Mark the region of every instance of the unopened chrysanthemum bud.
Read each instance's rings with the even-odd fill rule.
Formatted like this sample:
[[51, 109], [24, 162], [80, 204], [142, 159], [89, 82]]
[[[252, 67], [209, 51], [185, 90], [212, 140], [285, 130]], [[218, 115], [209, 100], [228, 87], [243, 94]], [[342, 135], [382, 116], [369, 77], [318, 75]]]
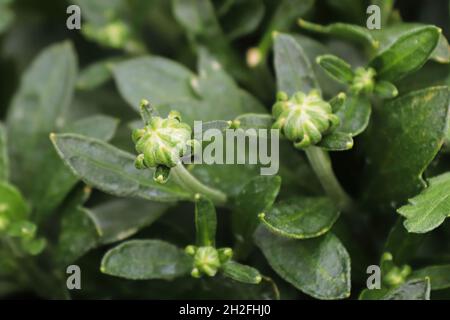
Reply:
[[314, 145], [321, 141], [323, 135], [328, 133], [334, 129], [339, 123], [339, 118], [333, 114], [331, 105], [322, 99], [318, 91], [314, 90], [307, 95], [302, 92], [296, 92], [289, 100], [285, 93], [277, 93], [277, 102], [273, 105], [272, 113], [275, 119], [273, 129], [280, 129], [282, 134], [288, 139], [294, 142], [295, 148], [305, 148], [311, 145]]
[[146, 115], [146, 124], [144, 128], [134, 130], [132, 136], [136, 149], [139, 153], [134, 163], [138, 169], [151, 168], [156, 168], [154, 179], [158, 182], [162, 183], [166, 182], [169, 175], [170, 169], [178, 164], [182, 156], [186, 155], [188, 150], [198, 148], [198, 142], [191, 139], [192, 130], [188, 124], [181, 122], [181, 116], [177, 111], [171, 111], [166, 119], [156, 116]]
[[192, 270], [198, 269], [200, 273], [205, 274], [211, 277], [215, 276], [219, 269], [221, 265], [218, 251], [214, 247], [208, 246], [200, 247], [196, 250], [194, 258], [194, 269]]
[[351, 86], [351, 90], [357, 94], [362, 93], [370, 94], [373, 92], [375, 85], [375, 81], [376, 71], [372, 68], [365, 69], [365, 68], [360, 67], [355, 70], [355, 75], [353, 79], [353, 82]]
[[218, 251], [219, 259], [221, 264], [228, 262], [233, 256], [233, 250], [230, 248], [221, 248], [216, 251]]

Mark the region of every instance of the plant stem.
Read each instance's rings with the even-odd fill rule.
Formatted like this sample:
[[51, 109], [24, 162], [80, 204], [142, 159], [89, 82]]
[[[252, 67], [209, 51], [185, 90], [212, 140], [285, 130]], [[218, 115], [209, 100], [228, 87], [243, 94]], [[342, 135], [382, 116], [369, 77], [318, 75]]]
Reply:
[[198, 180], [185, 168], [181, 162], [171, 169], [171, 172], [180, 185], [186, 190], [191, 192], [195, 194], [198, 193], [206, 196], [217, 205], [221, 205], [225, 204], [227, 200], [227, 196], [222, 192], [218, 190], [209, 187], [203, 184]]
[[337, 204], [338, 208], [344, 211], [352, 211], [354, 207], [353, 200], [349, 197], [340, 184], [335, 175], [332, 168], [330, 159], [328, 153], [319, 147], [312, 146], [305, 149], [306, 154], [308, 159], [322, 186], [328, 196]]

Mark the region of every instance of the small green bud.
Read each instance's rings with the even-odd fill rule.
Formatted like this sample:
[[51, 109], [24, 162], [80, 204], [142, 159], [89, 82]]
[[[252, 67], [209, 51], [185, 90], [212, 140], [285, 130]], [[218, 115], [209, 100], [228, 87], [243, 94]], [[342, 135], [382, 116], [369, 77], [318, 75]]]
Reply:
[[195, 278], [200, 278], [201, 276], [200, 270], [197, 268], [193, 268], [191, 272], [191, 276]]
[[314, 145], [321, 141], [323, 135], [328, 133], [334, 129], [339, 123], [339, 118], [333, 114], [331, 105], [322, 99], [318, 91], [313, 90], [307, 95], [302, 92], [296, 92], [288, 101], [285, 94], [279, 93], [277, 96], [278, 101], [273, 105], [272, 113], [275, 119], [273, 126], [274, 129], [280, 129], [282, 134], [288, 139], [294, 142], [294, 146], [299, 149]]
[[391, 83], [386, 81], [381, 81], [377, 82], [374, 89], [374, 93], [381, 98], [386, 99], [394, 98], [398, 95], [398, 91], [396, 87]]
[[166, 119], [158, 116], [152, 116], [148, 120], [147, 124], [143, 129], [134, 129], [132, 136], [136, 149], [139, 153], [135, 161], [136, 167], [140, 169], [148, 167], [155, 168], [159, 168], [159, 172], [155, 175], [155, 179], [160, 182], [164, 182], [168, 176], [168, 172], [167, 168], [171, 168], [176, 166], [182, 156], [186, 154], [188, 146], [197, 145], [190, 139], [192, 131], [188, 124], [181, 122], [181, 116], [177, 111], [171, 111]]
[[376, 71], [372, 68], [365, 69], [365, 68], [360, 67], [355, 70], [355, 74], [352, 85], [351, 85], [350, 89], [357, 94], [361, 93], [370, 94], [374, 91]]
[[198, 247], [194, 257], [194, 269], [192, 270], [198, 269], [200, 273], [205, 274], [211, 277], [214, 277], [221, 265], [218, 252], [214, 247], [208, 246], [203, 247]]
[[228, 262], [233, 256], [233, 250], [230, 248], [223, 248], [216, 250], [218, 251], [219, 259], [221, 264]]
[[192, 245], [188, 245], [185, 249], [185, 253], [191, 256], [194, 256], [197, 250], [197, 248], [196, 247]]
[[392, 287], [398, 286], [399, 285], [405, 282], [407, 278], [411, 273], [411, 267], [407, 265], [405, 265], [400, 268], [400, 267], [395, 266], [383, 277], [383, 281], [388, 285]]

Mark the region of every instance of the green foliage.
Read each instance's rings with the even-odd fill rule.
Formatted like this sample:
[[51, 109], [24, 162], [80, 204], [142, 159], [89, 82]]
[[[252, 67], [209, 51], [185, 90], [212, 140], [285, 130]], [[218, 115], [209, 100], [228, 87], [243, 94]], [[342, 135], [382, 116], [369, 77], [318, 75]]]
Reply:
[[[449, 149], [450, 143], [450, 52], [448, 42], [448, 19], [429, 12], [449, 13], [441, 3], [397, 1], [315, 0], [153, 0], [73, 1], [82, 11], [82, 31], [66, 31], [63, 17], [67, 3], [34, 5], [29, 1], [0, 0], [0, 237], [0, 297], [127, 299], [310, 299], [427, 300], [433, 298], [450, 299], [449, 257], [450, 175]], [[202, 121], [202, 132], [235, 133], [237, 140], [258, 141], [258, 150], [214, 149], [214, 153], [243, 152], [246, 161], [261, 151], [261, 142], [279, 142], [279, 155], [275, 145], [268, 151], [279, 170], [270, 176], [260, 174], [267, 164], [187, 163], [183, 160], [196, 159], [200, 148], [212, 147], [218, 138], [205, 141], [195, 129], [194, 121]], [[81, 266], [83, 291], [66, 290], [67, 266], [74, 264]], [[381, 30], [366, 29], [366, 8], [369, 3], [381, 6]], [[367, 289], [368, 267], [379, 259], [381, 289]], [[264, 132], [279, 129], [279, 134], [267, 139]]]

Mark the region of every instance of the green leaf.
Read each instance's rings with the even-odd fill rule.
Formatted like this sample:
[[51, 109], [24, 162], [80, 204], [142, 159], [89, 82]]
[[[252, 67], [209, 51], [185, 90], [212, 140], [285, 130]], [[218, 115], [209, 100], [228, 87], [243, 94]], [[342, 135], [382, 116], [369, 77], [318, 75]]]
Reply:
[[386, 81], [378, 81], [375, 85], [374, 92], [376, 95], [383, 99], [389, 99], [394, 97], [398, 95], [398, 91], [396, 87], [391, 83]]
[[183, 66], [166, 58], [152, 56], [154, 57], [141, 57], [125, 61], [117, 64], [113, 70], [115, 80], [120, 93], [130, 106], [139, 111], [140, 103], [142, 99], [147, 99], [152, 104], [156, 106], [169, 103], [174, 103], [194, 99], [194, 93], [189, 83], [194, 76], [192, 72]]
[[[6, 223], [18, 221], [23, 220], [27, 218], [29, 213], [29, 207], [19, 190], [15, 187], [5, 182], [0, 182], [0, 218], [6, 218]], [[4, 221], [0, 221], [3, 223]]]
[[277, 83], [277, 87], [279, 91], [284, 91], [290, 96], [298, 91], [308, 92], [312, 89], [319, 89], [315, 76], [310, 63], [302, 48], [294, 38], [286, 34], [277, 34], [275, 37], [274, 52], [274, 60]]
[[304, 19], [299, 19], [298, 24], [303, 28], [310, 31], [327, 35], [365, 45], [371, 48], [378, 48], [378, 43], [371, 34], [366, 28], [356, 25], [345, 23], [334, 23], [324, 26], [303, 20]]
[[317, 57], [316, 62], [333, 78], [337, 81], [347, 84], [351, 84], [354, 78], [354, 74], [350, 65], [345, 61], [341, 59], [336, 56], [328, 54], [329, 55], [324, 55]]
[[[199, 63], [199, 76], [196, 75], [178, 63], [159, 57], [146, 57], [133, 59], [125, 62], [119, 63], [114, 70], [114, 76], [118, 87], [121, 94], [130, 105], [137, 110], [142, 99], [147, 99], [163, 116], [172, 110], [180, 111], [184, 122], [192, 125], [194, 120], [210, 121], [215, 120], [230, 120], [245, 112], [261, 112], [266, 111], [260, 103], [255, 102], [249, 94], [239, 89], [234, 81], [223, 69], [222, 65], [203, 48], [200, 52]], [[211, 109], [211, 105], [216, 106]], [[249, 98], [252, 102], [248, 103]]]
[[402, 221], [403, 219], [399, 217], [389, 233], [388, 238], [386, 242], [384, 247], [383, 252], [390, 252], [395, 259], [396, 264], [401, 265], [408, 264], [415, 255], [421, 244], [423, 242], [424, 236], [423, 234], [415, 234], [407, 232], [404, 227]]
[[450, 288], [450, 265], [438, 265], [434, 266], [429, 266], [415, 271], [411, 274], [410, 279], [417, 279], [430, 278], [431, 290], [440, 290]]
[[234, 2], [227, 14], [221, 19], [224, 31], [230, 40], [234, 40], [251, 33], [256, 30], [256, 29], [263, 19], [265, 11], [265, 7], [263, 2], [258, 0], [248, 0], [244, 1], [240, 1]]
[[262, 277], [258, 270], [252, 267], [238, 263], [234, 261], [229, 261], [221, 266], [223, 274], [227, 277], [239, 282], [251, 284], [258, 284], [262, 281]]
[[272, 116], [269, 114], [261, 114], [250, 113], [246, 114], [243, 114], [239, 116], [234, 120], [239, 123], [238, 127], [244, 130], [251, 129], [271, 129], [272, 125], [274, 121]]
[[143, 228], [149, 226], [158, 219], [165, 213], [169, 206], [165, 203], [151, 202], [147, 200], [133, 199], [116, 199], [96, 206], [90, 209], [88, 213], [94, 223], [99, 236], [99, 243], [106, 244], [126, 239], [136, 233]]
[[275, 204], [267, 213], [260, 214], [260, 219], [270, 230], [276, 233], [289, 238], [300, 239], [314, 238], [320, 236], [329, 231], [339, 216], [339, 212], [334, 205], [331, 200], [326, 197], [298, 197], [287, 200]]
[[387, 294], [389, 290], [385, 288], [375, 289], [369, 289], [365, 288], [360, 294], [358, 298], [360, 300], [380, 300]]
[[264, 33], [264, 35], [260, 42], [259, 47], [260, 50], [263, 55], [266, 55], [270, 48], [272, 43], [272, 38], [273, 32], [285, 32], [289, 30], [293, 25], [298, 18], [305, 15], [313, 6], [315, 2], [314, 0], [283, 0], [278, 2], [279, 3], [271, 19], [267, 28]]
[[183, 276], [189, 273], [192, 267], [192, 259], [181, 250], [169, 243], [159, 240], [131, 240], [121, 244], [108, 251], [103, 258], [101, 264], [101, 271], [106, 274], [133, 280], [143, 280], [158, 279], [171, 280], [177, 277]]
[[63, 42], [44, 49], [34, 61], [22, 77], [21, 84], [12, 101], [7, 118], [8, 137], [15, 143], [9, 144], [10, 156], [15, 161], [11, 163], [12, 181], [21, 189], [26, 196], [33, 195], [37, 188], [42, 189], [42, 185], [47, 185], [47, 177], [42, 173], [42, 169], [49, 166], [47, 156], [52, 150], [48, 137], [49, 133], [55, 130], [63, 120], [62, 116], [71, 102], [77, 73], [77, 64], [74, 50], [70, 42]]
[[[67, 168], [61, 160], [56, 151], [53, 148], [48, 151], [47, 158], [47, 165], [41, 169], [40, 175], [45, 177], [46, 184], [46, 188], [38, 187], [34, 188], [31, 197], [34, 205], [35, 217], [39, 220], [49, 216], [55, 208], [59, 205], [74, 186], [78, 180]], [[118, 125], [118, 120], [107, 116], [99, 115], [91, 115], [93, 116], [76, 121], [61, 130], [68, 133], [74, 133], [84, 135], [106, 141], [110, 140], [113, 136]]]
[[188, 199], [190, 195], [183, 191], [170, 180], [166, 184], [162, 185], [153, 181], [153, 170], [139, 170], [134, 167], [134, 156], [102, 141], [74, 134], [59, 134], [52, 137], [52, 141], [59, 155], [76, 176], [89, 185], [95, 187], [104, 192], [123, 197], [128, 196], [138, 197], [149, 200], [164, 201], [174, 201], [184, 199]]
[[327, 135], [321, 140], [317, 146], [329, 151], [341, 151], [348, 150], [352, 148], [354, 143], [351, 135], [348, 133], [341, 132], [337, 131]]
[[426, 89], [412, 92], [390, 101], [376, 109], [372, 117], [373, 125], [364, 143], [367, 153], [365, 179], [366, 198], [374, 203], [395, 205], [396, 201], [403, 201], [421, 191], [426, 186], [421, 175], [441, 148], [446, 127], [449, 104], [449, 93], [447, 87], [431, 87]]
[[232, 224], [233, 232], [239, 243], [246, 243], [251, 240], [251, 238], [258, 224], [258, 214], [262, 212], [267, 212], [273, 204], [277, 196], [281, 186], [281, 178], [277, 176], [257, 176], [246, 183], [234, 200], [234, 209], [232, 213]]
[[79, 189], [62, 209], [61, 217], [61, 223], [57, 246], [56, 245], [55, 256], [57, 263], [61, 266], [66, 266], [74, 262], [90, 250], [96, 247], [98, 243], [98, 235], [93, 222], [90, 216], [90, 211], [82, 206], [88, 198], [90, 194], [90, 190], [85, 187]]
[[413, 198], [408, 200], [409, 204], [403, 206], [397, 210], [398, 213], [405, 217], [404, 226], [409, 232], [418, 233], [426, 233], [436, 228], [443, 223], [446, 218], [450, 216], [450, 172], [428, 179], [429, 184], [427, 188]]
[[107, 59], [96, 62], [90, 65], [81, 70], [79, 75], [77, 79], [76, 86], [78, 90], [92, 90], [104, 84], [112, 79], [114, 65], [120, 61], [120, 60], [116, 58]]
[[306, 240], [289, 239], [277, 236], [260, 227], [255, 235], [256, 243], [261, 250], [271, 266], [277, 273], [282, 278], [306, 294], [319, 299], [341, 299], [349, 297], [351, 284], [350, 279], [350, 258], [346, 250], [336, 236], [330, 233], [318, 238]]
[[336, 131], [338, 131], [350, 134], [353, 137], [358, 135], [364, 131], [367, 127], [371, 114], [372, 108], [369, 100], [366, 96], [362, 95], [358, 95], [350, 94], [344, 102], [343, 106], [335, 113], [340, 119], [340, 124]]
[[199, 195], [196, 197], [195, 208], [195, 222], [197, 242], [197, 246], [215, 246], [215, 242], [217, 223], [216, 211], [213, 203], [208, 199]]
[[0, 5], [0, 34], [7, 30], [7, 29], [12, 23], [14, 19], [15, 15], [14, 13], [8, 6], [4, 5]]
[[428, 277], [424, 279], [414, 280], [410, 280], [406, 282], [398, 287], [391, 290], [385, 295], [383, 296], [381, 300], [430, 300], [430, 281]]
[[369, 64], [376, 69], [378, 78], [389, 81], [396, 81], [417, 70], [426, 62], [436, 47], [438, 43], [440, 35], [440, 30], [432, 25], [416, 29], [402, 35], [390, 46], [378, 54]]
[[[429, 26], [418, 23], [398, 23], [379, 30], [375, 30], [371, 32], [374, 38], [378, 40], [380, 44], [379, 51], [383, 51], [397, 41], [399, 37], [400, 37], [414, 30], [421, 29]], [[439, 42], [434, 50], [431, 54], [429, 58], [438, 62], [443, 63], [450, 63], [450, 54], [447, 39], [442, 33], [439, 38]]]
[[6, 130], [5, 126], [1, 123], [0, 124], [0, 182], [4, 181], [8, 181], [9, 177], [9, 161], [8, 157], [7, 140]]

